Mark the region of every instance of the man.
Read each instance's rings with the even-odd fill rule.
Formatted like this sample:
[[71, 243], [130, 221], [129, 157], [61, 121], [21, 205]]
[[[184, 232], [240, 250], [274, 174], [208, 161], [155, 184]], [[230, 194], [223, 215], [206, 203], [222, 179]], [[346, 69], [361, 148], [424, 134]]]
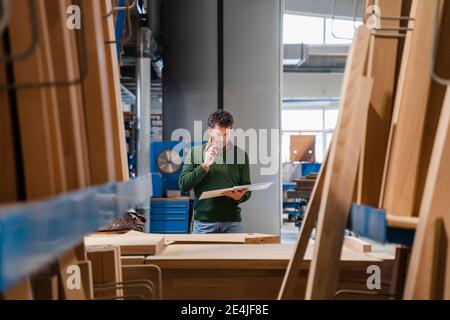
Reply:
[[207, 144], [192, 148], [186, 159], [179, 181], [181, 192], [187, 192], [193, 189], [195, 193], [194, 208], [194, 221], [192, 233], [202, 234], [209, 233], [242, 233], [243, 229], [240, 204], [248, 200], [252, 194], [246, 190], [227, 192], [221, 197], [199, 200], [202, 193], [208, 191], [233, 187], [239, 185], [251, 185], [249, 163], [247, 153], [233, 144], [230, 140], [230, 134], [234, 121], [231, 114], [223, 110], [212, 113], [208, 120], [208, 130], [211, 138]]

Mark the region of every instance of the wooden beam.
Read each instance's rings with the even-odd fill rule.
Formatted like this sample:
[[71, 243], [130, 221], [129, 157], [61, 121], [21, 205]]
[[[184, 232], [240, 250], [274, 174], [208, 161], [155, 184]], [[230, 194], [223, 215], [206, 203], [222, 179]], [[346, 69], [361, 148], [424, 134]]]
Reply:
[[[81, 89], [81, 84], [65, 86], [56, 88], [58, 106], [60, 113], [60, 119], [64, 152], [64, 157], [68, 189], [72, 190], [86, 187], [90, 185], [87, 144], [84, 124], [83, 103]], [[47, 14], [49, 27], [49, 36], [53, 60], [55, 74], [55, 78], [59, 81], [66, 81], [78, 79], [82, 76], [77, 68], [79, 64], [77, 55], [76, 40], [76, 32], [82, 32], [84, 31], [71, 30], [65, 27], [67, 16], [66, 10], [69, 4], [67, 0], [58, 0], [54, 1], [46, 1], [45, 6]]]
[[[368, 76], [374, 78], [374, 85], [369, 108], [365, 138], [361, 155], [358, 179], [358, 203], [367, 205], [377, 207], [379, 203], [385, 161], [390, 130], [390, 125], [394, 102], [396, 84], [398, 76], [397, 71], [397, 57], [400, 50], [399, 39], [391, 38], [372, 37], [369, 53], [368, 70]], [[389, 16], [400, 16], [402, 13], [403, 0], [377, 0], [373, 3], [381, 9], [382, 15]], [[382, 20], [383, 27], [399, 27], [399, 21]]]
[[[40, 88], [16, 89], [18, 119], [20, 123], [20, 135], [22, 148], [26, 197], [30, 200], [51, 196], [61, 190], [61, 184], [56, 181], [59, 174], [58, 167], [55, 163], [58, 157], [53, 154], [60, 151], [60, 146], [55, 144], [55, 137], [51, 138], [55, 128], [51, 114], [48, 97], [48, 89]], [[11, 50], [13, 55], [23, 51], [28, 48], [31, 41], [31, 33], [39, 30], [32, 30], [33, 27], [29, 18], [23, 20], [23, 16], [29, 17], [31, 11], [24, 0], [11, 2], [11, 14], [9, 22], [10, 40]], [[31, 83], [41, 83], [48, 79], [48, 74], [42, 63], [45, 56], [43, 50], [44, 45], [42, 38], [40, 44], [27, 59], [14, 62], [14, 76], [16, 84]], [[41, 2], [37, 2], [38, 8]]]
[[318, 223], [316, 246], [307, 284], [306, 299], [332, 299], [336, 290], [339, 271], [339, 260], [352, 199], [358, 167], [358, 161], [363, 140], [362, 135], [367, 117], [368, 108], [372, 90], [373, 80], [363, 77], [366, 64], [370, 38], [370, 30], [365, 26], [361, 26], [357, 30], [353, 44], [350, 51], [344, 81], [339, 119], [330, 153], [329, 162], [325, 178]]
[[[2, 151], [0, 154], [0, 204], [15, 202], [19, 199], [17, 170], [20, 165], [17, 161], [15, 148], [20, 148], [20, 144], [19, 137], [14, 134], [14, 130], [12, 122], [13, 116], [11, 111], [14, 107], [10, 105], [9, 100], [10, 98], [8, 90], [0, 90], [0, 147]], [[6, 69], [4, 64], [0, 64], [0, 83], [3, 85], [7, 83], [7, 78]], [[0, 53], [3, 57], [5, 54], [3, 47], [2, 38], [0, 38]]]
[[[437, 5], [436, 1], [428, 3], [418, 0], [414, 0], [412, 8], [412, 15], [416, 20], [409, 25], [415, 29], [407, 35], [393, 117], [390, 148], [386, 160], [384, 188], [380, 204], [390, 214], [405, 216], [417, 216], [423, 190], [423, 180], [427, 173], [432, 144], [434, 140], [437, 120], [441, 109], [445, 93], [442, 87], [432, 84], [429, 66], [431, 62], [431, 51], [433, 36], [434, 13]], [[448, 75], [450, 71], [450, 65], [447, 58], [450, 53], [449, 46], [450, 40], [447, 35], [450, 30], [447, 23], [442, 31], [443, 36], [438, 41], [438, 53], [436, 69], [441, 71], [440, 75]]]
[[112, 134], [110, 104], [111, 102], [108, 87], [108, 81], [106, 68], [105, 41], [103, 34], [100, 5], [99, 1], [83, 0], [76, 1], [81, 7], [84, 24], [83, 26], [87, 44], [87, 55], [89, 68], [83, 86], [84, 108], [86, 129], [88, 141], [89, 159], [91, 183], [95, 185], [116, 181], [114, 148]]
[[[448, 239], [450, 220], [449, 210], [450, 206], [450, 198], [448, 192], [450, 188], [450, 89], [447, 89], [447, 94], [436, 136], [434, 147], [419, 216], [420, 220], [416, 232], [406, 282], [404, 299], [432, 299], [436, 297], [436, 287], [433, 280], [440, 272], [440, 278], [444, 288], [440, 295], [440, 299], [450, 299], [450, 267], [448, 246], [445, 252], [436, 251], [441, 247], [445, 247], [443, 239]], [[447, 257], [440, 264], [445, 270], [438, 270], [434, 262], [440, 257]], [[437, 227], [441, 219], [441, 229]], [[439, 242], [434, 241], [439, 238]], [[439, 232], [443, 233], [438, 236]]]
[[[112, 124], [112, 135], [114, 147], [116, 177], [118, 181], [124, 181], [128, 180], [129, 176], [124, 123], [123, 108], [121, 97], [120, 82], [120, 73], [116, 47], [116, 43], [106, 43], [105, 46], [107, 76], [110, 96], [110, 108]], [[115, 41], [114, 15], [110, 15], [103, 23], [103, 27], [104, 39], [107, 41]], [[105, 15], [112, 10], [112, 4], [110, 0], [100, 0], [101, 8], [101, 14]]]

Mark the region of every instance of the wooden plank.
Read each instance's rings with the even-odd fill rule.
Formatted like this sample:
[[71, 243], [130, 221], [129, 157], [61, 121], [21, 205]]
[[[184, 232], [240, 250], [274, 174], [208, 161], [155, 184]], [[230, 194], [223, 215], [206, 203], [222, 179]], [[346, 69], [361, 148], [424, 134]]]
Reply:
[[141, 235], [134, 235], [130, 236], [122, 235], [103, 235], [105, 236], [98, 235], [88, 236], [84, 238], [84, 240], [86, 247], [104, 246], [107, 245], [117, 246], [121, 248], [121, 255], [152, 255], [159, 254], [162, 250], [164, 246], [164, 237], [152, 236], [148, 236], [145, 234]]
[[[52, 133], [50, 114], [47, 97], [47, 90], [42, 88], [16, 89], [17, 109], [20, 125], [20, 134], [23, 158], [23, 166], [25, 181], [26, 198], [30, 200], [47, 197], [58, 192], [58, 185], [56, 181], [55, 158], [52, 154], [59, 149], [53, 145], [54, 141], [51, 137]], [[30, 10], [24, 0], [11, 2], [11, 16], [9, 21], [10, 41], [12, 54], [14, 55], [28, 48], [31, 41], [31, 24], [30, 19], [23, 19], [23, 15], [29, 17]], [[46, 76], [42, 63], [43, 58], [42, 45], [39, 45], [29, 58], [14, 63], [14, 77], [16, 83], [42, 83]]]
[[[83, 104], [80, 85], [56, 87], [58, 106], [60, 113], [60, 119], [64, 149], [64, 157], [68, 189], [72, 190], [85, 187], [90, 186], [87, 145], [82, 108]], [[77, 68], [78, 62], [75, 33], [80, 31], [70, 30], [65, 26], [67, 16], [66, 11], [69, 4], [67, 0], [59, 0], [55, 1], [45, 1], [45, 6], [48, 18], [49, 30], [49, 36], [53, 60], [53, 64], [59, 67], [54, 68], [55, 74], [55, 78], [59, 81], [65, 81], [78, 79], [81, 75]]]
[[[118, 181], [127, 181], [129, 177], [128, 164], [126, 145], [123, 110], [120, 87], [120, 80], [119, 75], [120, 73], [116, 47], [116, 43], [107, 43], [105, 48], [107, 72], [107, 76], [110, 96], [110, 108], [112, 124], [112, 134], [114, 148], [116, 177]], [[115, 41], [115, 33], [114, 16], [110, 15], [103, 24], [104, 39], [107, 41]], [[112, 10], [112, 4], [110, 0], [100, 0], [101, 10], [101, 14], [105, 15]]]
[[[391, 146], [385, 162], [389, 164], [385, 169], [385, 184], [380, 206], [386, 209], [388, 213], [403, 216], [417, 216], [423, 190], [423, 180], [426, 176], [432, 144], [434, 139], [437, 121], [442, 105], [445, 92], [442, 87], [432, 85], [429, 69], [431, 58], [431, 51], [434, 17], [437, 1], [430, 4], [419, 0], [414, 0], [411, 14], [417, 19], [409, 25], [415, 28], [413, 32], [409, 32], [406, 40], [398, 91], [396, 98], [391, 133]], [[441, 75], [450, 73], [450, 65], [446, 58], [450, 52], [449, 40], [447, 36], [449, 30], [447, 25], [444, 34], [438, 42], [438, 49], [440, 53], [437, 58], [437, 69], [442, 71]]]
[[[449, 209], [450, 207], [450, 198], [447, 191], [450, 190], [450, 89], [447, 89], [447, 94], [441, 117], [440, 123], [438, 128], [431, 161], [419, 216], [420, 220], [416, 232], [407, 276], [404, 299], [433, 299], [436, 295], [435, 287], [433, 281], [433, 277], [437, 275], [434, 262], [436, 250], [445, 243], [442, 239], [438, 244], [434, 240], [437, 236], [438, 229], [436, 227], [438, 219], [441, 219], [444, 227], [444, 240], [448, 235], [448, 228], [450, 221]], [[450, 299], [450, 289], [449, 254], [448, 250], [444, 253], [439, 254], [447, 258], [440, 264], [445, 268], [442, 280], [445, 290], [440, 298], [446, 299]], [[445, 231], [447, 235], [445, 238]]]
[[120, 255], [120, 248], [115, 246], [100, 246], [96, 247], [87, 247], [87, 256], [92, 265], [92, 273], [94, 288], [94, 297], [109, 297], [122, 295], [122, 290], [118, 289], [95, 290], [95, 286], [109, 284], [114, 284], [122, 281], [122, 277]]
[[[0, 147], [2, 151], [0, 154], [0, 204], [7, 203], [16, 202], [19, 198], [17, 178], [17, 166], [18, 164], [15, 155], [15, 148], [20, 146], [17, 144], [19, 137], [14, 134], [14, 129], [12, 125], [12, 107], [9, 103], [9, 96], [7, 90], [0, 90]], [[7, 83], [6, 69], [4, 64], [0, 64], [0, 83], [3, 84]], [[0, 54], [4, 56], [3, 44], [0, 38]]]
[[368, 253], [372, 252], [372, 245], [366, 241], [360, 239], [355, 237], [350, 236], [346, 236], [344, 240], [344, 247], [351, 249], [357, 252]]
[[87, 43], [87, 55], [89, 66], [86, 78], [83, 84], [83, 90], [85, 121], [88, 143], [91, 183], [95, 185], [111, 182], [116, 180], [115, 167], [115, 160], [113, 140], [111, 134], [112, 133], [110, 105], [111, 102], [109, 93], [107, 73], [105, 66], [106, 62], [105, 48], [102, 24], [100, 5], [99, 1], [83, 0], [79, 0], [75, 2], [81, 6], [83, 20], [84, 22], [83, 28]]
[[[63, 145], [59, 109], [55, 86], [45, 87], [44, 92], [48, 110], [48, 121], [50, 137], [52, 148], [53, 165], [56, 193], [61, 193], [67, 191], [67, 181], [65, 171], [65, 165], [63, 151]], [[44, 82], [51, 83], [55, 81], [53, 58], [50, 45], [48, 27], [48, 20], [45, 5], [45, 0], [39, 0], [36, 2], [39, 25], [39, 31], [40, 41], [39, 48], [42, 52], [41, 61], [43, 73], [42, 81]]]
[[14, 287], [3, 293], [0, 293], [0, 300], [33, 300], [34, 298], [32, 290], [32, 287], [30, 278], [26, 278], [21, 281], [14, 286]]
[[280, 289], [278, 297], [279, 300], [292, 299], [302, 299], [305, 297], [299, 295], [302, 293], [295, 291], [295, 281], [299, 276], [302, 266], [304, 263], [305, 254], [309, 243], [312, 232], [316, 224], [319, 210], [326, 172], [328, 165], [328, 152], [322, 165], [313, 191], [312, 196], [309, 202], [305, 217], [302, 222], [298, 238], [297, 239], [296, 248], [290, 260], [283, 280]]
[[[154, 263], [166, 268], [197, 268], [199, 265], [213, 269], [216, 268], [258, 268], [271, 269], [286, 268], [295, 250], [295, 245], [285, 244], [249, 245], [241, 244], [200, 244], [186, 245], [173, 245], [169, 246], [159, 255], [147, 256], [145, 259], [146, 263]], [[368, 265], [368, 263], [382, 261], [377, 256], [355, 251], [344, 247], [340, 256], [342, 263], [345, 267], [357, 269]], [[308, 244], [302, 269], [308, 268], [313, 257], [315, 243], [313, 241]], [[177, 264], [168, 262], [173, 260], [177, 260]]]
[[337, 280], [339, 273], [339, 257], [344, 239], [344, 234], [352, 199], [356, 179], [358, 160], [362, 143], [362, 135], [372, 89], [373, 80], [363, 77], [370, 40], [370, 32], [365, 26], [361, 26], [356, 32], [354, 41], [349, 54], [342, 92], [340, 115], [331, 150], [324, 186], [319, 214], [317, 233], [317, 240], [314, 257], [308, 279], [306, 299], [332, 299], [336, 290]]
[[[358, 203], [376, 207], [379, 203], [386, 154], [389, 137], [392, 112], [394, 103], [396, 83], [398, 78], [397, 67], [398, 60], [397, 57], [401, 48], [399, 39], [372, 37], [369, 51], [368, 70], [367, 74], [374, 79], [374, 84], [369, 108], [365, 138], [361, 155], [358, 179]], [[403, 0], [377, 0], [372, 3], [381, 9], [382, 15], [389, 16], [400, 16], [402, 13]], [[382, 20], [383, 27], [399, 27], [399, 21]]]
[[83, 276], [81, 273], [81, 267], [80, 270], [80, 288], [73, 288], [67, 284], [74, 278], [69, 278], [74, 274], [70, 268], [74, 266], [78, 266], [79, 262], [76, 251], [75, 249], [70, 249], [58, 258], [57, 265], [60, 283], [60, 290], [61, 298], [67, 300], [86, 300], [87, 297], [84, 286]]
[[32, 282], [33, 282], [34, 299], [39, 300], [59, 300], [58, 275], [48, 275], [46, 276], [40, 276], [33, 278]]
[[[319, 212], [318, 229], [318, 240], [313, 262], [308, 280], [307, 299], [331, 299], [334, 295], [336, 288], [338, 273], [338, 260], [351, 205], [356, 178], [359, 153], [362, 141], [360, 133], [363, 128], [363, 120], [367, 113], [373, 80], [366, 78], [360, 78], [357, 92], [347, 107], [343, 105], [341, 120], [336, 135], [336, 143], [331, 152], [329, 170], [325, 178], [321, 207]], [[358, 58], [364, 60], [363, 55]]]

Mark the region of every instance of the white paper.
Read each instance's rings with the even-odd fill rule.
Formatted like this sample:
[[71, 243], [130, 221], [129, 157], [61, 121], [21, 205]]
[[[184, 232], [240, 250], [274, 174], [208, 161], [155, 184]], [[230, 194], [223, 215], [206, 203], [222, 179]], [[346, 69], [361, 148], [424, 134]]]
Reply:
[[203, 192], [199, 199], [201, 200], [213, 198], [223, 196], [223, 193], [227, 191], [238, 191], [244, 189], [248, 189], [248, 191], [256, 191], [267, 190], [272, 184], [273, 186], [273, 182], [269, 182], [271, 183], [260, 183], [256, 184], [248, 185], [237, 186], [230, 188], [221, 189], [204, 192]]

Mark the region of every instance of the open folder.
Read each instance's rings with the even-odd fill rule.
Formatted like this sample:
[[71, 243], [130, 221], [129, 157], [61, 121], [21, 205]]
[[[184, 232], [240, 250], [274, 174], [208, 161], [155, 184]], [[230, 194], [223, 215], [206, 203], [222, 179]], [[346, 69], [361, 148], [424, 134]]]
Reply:
[[249, 185], [235, 186], [236, 187], [221, 189], [204, 192], [201, 195], [199, 199], [201, 200], [223, 196], [223, 193], [227, 191], [237, 191], [241, 190], [246, 189], [249, 191], [257, 191], [266, 190], [274, 183], [272, 182], [268, 183], [261, 183]]

